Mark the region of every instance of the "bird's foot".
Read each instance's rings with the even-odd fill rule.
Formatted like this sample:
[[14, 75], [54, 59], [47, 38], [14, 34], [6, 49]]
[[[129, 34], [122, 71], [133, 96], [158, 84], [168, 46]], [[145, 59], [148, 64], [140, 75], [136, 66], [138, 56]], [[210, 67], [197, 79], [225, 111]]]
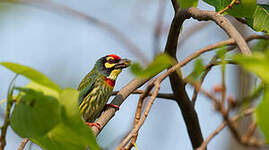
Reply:
[[91, 128], [94, 126], [98, 128], [100, 131], [101, 129], [101, 125], [98, 123], [97, 122], [93, 123], [85, 122], [86, 124], [87, 125]]
[[110, 104], [106, 104], [105, 107], [111, 107], [117, 110], [118, 111], [120, 107], [118, 105]]

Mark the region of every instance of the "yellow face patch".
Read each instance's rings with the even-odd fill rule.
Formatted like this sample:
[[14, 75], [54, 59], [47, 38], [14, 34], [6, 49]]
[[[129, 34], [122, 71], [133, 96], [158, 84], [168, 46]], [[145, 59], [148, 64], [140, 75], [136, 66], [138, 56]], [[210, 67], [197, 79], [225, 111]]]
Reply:
[[115, 64], [111, 64], [107, 62], [105, 64], [106, 69], [107, 68], [111, 68], [115, 66]]
[[114, 80], [116, 80], [119, 74], [122, 70], [120, 69], [116, 69], [114, 70], [113, 70], [110, 74], [108, 78]]

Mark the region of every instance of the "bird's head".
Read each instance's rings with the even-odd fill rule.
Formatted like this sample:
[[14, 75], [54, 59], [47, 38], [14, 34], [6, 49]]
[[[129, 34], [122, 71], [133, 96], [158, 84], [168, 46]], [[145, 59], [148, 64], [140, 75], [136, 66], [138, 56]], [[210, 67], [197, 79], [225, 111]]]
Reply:
[[119, 74], [122, 70], [130, 65], [131, 61], [127, 59], [122, 59], [118, 56], [113, 54], [102, 57], [96, 61], [95, 67], [99, 73], [103, 74], [105, 77], [111, 80], [116, 80]]

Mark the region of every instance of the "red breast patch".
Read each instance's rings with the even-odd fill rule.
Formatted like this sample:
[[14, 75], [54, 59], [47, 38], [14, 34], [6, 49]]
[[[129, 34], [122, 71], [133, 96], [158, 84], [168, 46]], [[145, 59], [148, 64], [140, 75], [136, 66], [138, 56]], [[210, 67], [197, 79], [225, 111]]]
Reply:
[[105, 76], [105, 80], [108, 85], [112, 87], [114, 87], [115, 83], [115, 80], [112, 80], [106, 77]]
[[111, 54], [107, 56], [112, 57], [116, 60], [120, 60], [121, 58], [118, 56], [114, 54]]

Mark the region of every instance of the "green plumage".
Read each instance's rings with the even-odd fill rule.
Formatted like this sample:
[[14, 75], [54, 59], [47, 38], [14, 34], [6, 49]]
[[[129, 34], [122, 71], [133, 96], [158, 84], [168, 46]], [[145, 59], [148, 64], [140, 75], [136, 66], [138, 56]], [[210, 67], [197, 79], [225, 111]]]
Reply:
[[80, 92], [79, 99], [80, 103], [79, 108], [82, 115], [85, 121], [90, 122], [94, 122], [95, 120], [99, 115], [107, 102], [112, 93], [113, 89], [114, 88], [110, 86], [105, 82], [104, 75], [98, 72], [96, 66], [92, 71], [87, 74], [82, 81], [79, 86], [78, 89]]
[[94, 67], [84, 78], [79, 85], [78, 90], [80, 92], [79, 97], [79, 106], [80, 112], [83, 118], [86, 122], [94, 122], [98, 116], [99, 116], [113, 91], [114, 86], [116, 78], [123, 68], [125, 68], [129, 66], [130, 62], [130, 60], [126, 59], [120, 59], [120, 57], [112, 54], [113, 55], [108, 55], [97, 60], [97, 61]]

